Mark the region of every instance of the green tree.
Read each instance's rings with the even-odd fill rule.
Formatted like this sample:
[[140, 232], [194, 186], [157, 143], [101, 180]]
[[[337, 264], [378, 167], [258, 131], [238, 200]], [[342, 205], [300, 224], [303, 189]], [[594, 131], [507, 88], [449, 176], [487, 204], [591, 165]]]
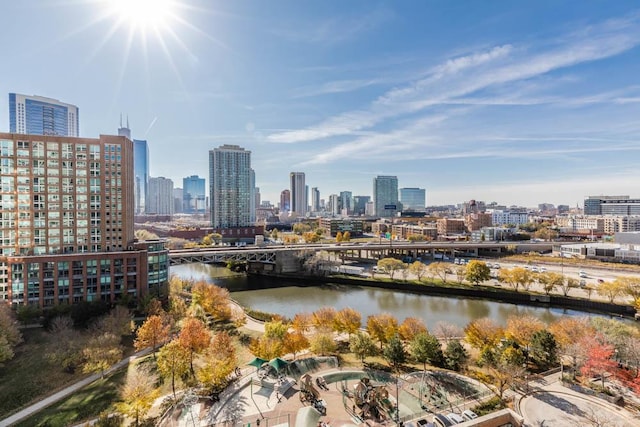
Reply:
[[67, 372], [73, 373], [77, 367], [81, 365], [83, 360], [83, 355], [82, 351], [86, 340], [85, 335], [78, 333], [73, 327], [73, 322], [68, 315], [63, 317], [57, 317], [51, 322], [50, 331], [51, 340], [46, 352], [45, 356], [49, 362]]
[[4, 362], [13, 358], [14, 356], [13, 348], [12, 347], [4, 335], [0, 335], [0, 366], [3, 366], [3, 362]]
[[397, 334], [389, 340], [388, 345], [384, 348], [383, 352], [383, 356], [386, 361], [390, 364], [394, 371], [398, 372], [399, 368], [406, 360], [406, 353], [404, 349], [403, 345], [398, 335]]
[[485, 262], [480, 261], [476, 260], [472, 260], [466, 265], [465, 279], [470, 282], [474, 283], [476, 286], [480, 283], [490, 279], [490, 269]]
[[332, 334], [326, 333], [321, 332], [313, 336], [310, 341], [311, 345], [311, 351], [322, 356], [327, 355], [333, 353], [336, 349], [336, 344]]
[[100, 372], [104, 377], [104, 371], [117, 362], [122, 358], [123, 351], [119, 343], [121, 338], [109, 332], [105, 333], [100, 333], [90, 338], [83, 351], [85, 362], [83, 371], [88, 373], [93, 372]]
[[158, 369], [163, 377], [170, 377], [171, 379], [172, 391], [175, 399], [175, 379], [184, 376], [189, 370], [189, 353], [177, 340], [173, 340], [161, 348], [158, 354], [157, 361]]
[[298, 235], [302, 235], [307, 232], [311, 232], [311, 227], [309, 224], [303, 223], [297, 223], [293, 225], [293, 232]]
[[467, 361], [469, 356], [466, 350], [459, 340], [453, 340], [448, 342], [444, 354], [445, 362], [445, 366], [449, 369], [456, 371], [460, 371]]
[[410, 353], [415, 361], [423, 364], [423, 370], [426, 370], [426, 364], [428, 363], [434, 366], [442, 367], [444, 358], [440, 342], [436, 337], [426, 332], [417, 334], [410, 344]]
[[546, 330], [539, 330], [533, 334], [529, 348], [529, 353], [530, 359], [539, 369], [548, 369], [552, 367], [557, 366], [558, 362], [557, 347], [557, 343], [554, 336]]
[[364, 363], [364, 359], [369, 356], [372, 356], [376, 354], [376, 348], [375, 344], [369, 335], [361, 331], [358, 332], [351, 336], [349, 345], [350, 351], [354, 353], [361, 361], [361, 363]]

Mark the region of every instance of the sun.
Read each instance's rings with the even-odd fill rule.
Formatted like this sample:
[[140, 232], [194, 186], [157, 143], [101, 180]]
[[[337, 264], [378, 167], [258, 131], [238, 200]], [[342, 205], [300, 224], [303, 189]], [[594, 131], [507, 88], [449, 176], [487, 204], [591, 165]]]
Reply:
[[132, 27], [143, 30], [147, 28], [157, 28], [165, 26], [175, 17], [174, 8], [175, 4], [175, 0], [109, 0], [112, 15], [118, 16], [120, 20], [128, 22]]

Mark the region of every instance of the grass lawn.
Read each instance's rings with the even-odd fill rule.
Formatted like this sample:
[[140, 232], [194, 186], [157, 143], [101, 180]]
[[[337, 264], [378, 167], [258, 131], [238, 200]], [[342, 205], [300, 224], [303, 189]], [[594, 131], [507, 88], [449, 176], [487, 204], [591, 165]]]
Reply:
[[49, 407], [29, 418], [25, 419], [15, 426], [28, 427], [36, 426], [59, 427], [64, 427], [78, 423], [98, 417], [101, 412], [109, 409], [118, 398], [120, 388], [124, 382], [127, 370], [124, 368], [110, 376], [99, 380], [80, 390], [68, 398], [57, 403]]
[[15, 349], [15, 358], [6, 362], [0, 370], [0, 419], [37, 400], [81, 379], [87, 375], [79, 371], [73, 374], [67, 373], [51, 365], [44, 357], [46, 347], [51, 338], [42, 328], [22, 330], [24, 342]]

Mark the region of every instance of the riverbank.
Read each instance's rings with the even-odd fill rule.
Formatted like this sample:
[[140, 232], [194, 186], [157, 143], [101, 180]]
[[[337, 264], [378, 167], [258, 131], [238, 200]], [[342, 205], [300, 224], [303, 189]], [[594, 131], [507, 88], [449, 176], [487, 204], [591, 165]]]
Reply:
[[250, 290], [267, 289], [278, 287], [296, 286], [301, 287], [323, 285], [331, 283], [349, 286], [368, 287], [407, 292], [422, 295], [479, 299], [539, 307], [574, 310], [634, 318], [636, 311], [633, 306], [581, 298], [577, 298], [554, 294], [548, 295], [532, 292], [523, 291], [519, 292], [508, 288], [479, 285], [468, 285], [452, 282], [435, 284], [435, 283], [370, 278], [366, 277], [326, 276], [316, 276], [296, 274], [258, 274], [248, 273], [252, 278]]

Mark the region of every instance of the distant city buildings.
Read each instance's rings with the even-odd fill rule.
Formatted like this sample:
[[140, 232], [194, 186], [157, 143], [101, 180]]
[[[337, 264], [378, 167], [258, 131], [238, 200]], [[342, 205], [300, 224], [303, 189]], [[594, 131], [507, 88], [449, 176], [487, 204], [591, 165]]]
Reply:
[[126, 128], [123, 124], [121, 116], [120, 121], [120, 126], [118, 129], [118, 136], [124, 136], [133, 141], [134, 159], [134, 213], [137, 215], [144, 215], [147, 211], [146, 205], [148, 196], [149, 184], [149, 154], [148, 145], [146, 140], [140, 140], [132, 139], [128, 117], [127, 119]]
[[584, 215], [640, 215], [640, 199], [632, 199], [628, 196], [590, 196], [584, 200]]
[[9, 129], [11, 133], [38, 135], [79, 137], [79, 110], [77, 106], [61, 102], [55, 99], [38, 96], [30, 96], [14, 93], [9, 93]]
[[373, 195], [375, 207], [375, 215], [379, 217], [389, 217], [394, 216], [399, 209], [398, 190], [398, 180], [396, 176], [376, 176], [373, 181]]
[[290, 190], [286, 189], [280, 193], [280, 202], [279, 207], [280, 211], [285, 212], [289, 212], [291, 209], [291, 194]]
[[302, 217], [306, 215], [307, 207], [307, 187], [305, 181], [305, 174], [302, 172], [291, 172], [290, 175], [291, 207], [291, 212], [296, 214]]
[[399, 191], [399, 200], [402, 206], [402, 211], [425, 212], [426, 206], [426, 190], [419, 188], [401, 188]]
[[174, 215], [173, 181], [164, 177], [159, 177], [155, 178], [153, 177], [149, 179], [149, 194], [147, 208], [147, 214], [166, 215]]
[[206, 212], [205, 179], [195, 175], [183, 178], [183, 212], [189, 214], [201, 214]]

